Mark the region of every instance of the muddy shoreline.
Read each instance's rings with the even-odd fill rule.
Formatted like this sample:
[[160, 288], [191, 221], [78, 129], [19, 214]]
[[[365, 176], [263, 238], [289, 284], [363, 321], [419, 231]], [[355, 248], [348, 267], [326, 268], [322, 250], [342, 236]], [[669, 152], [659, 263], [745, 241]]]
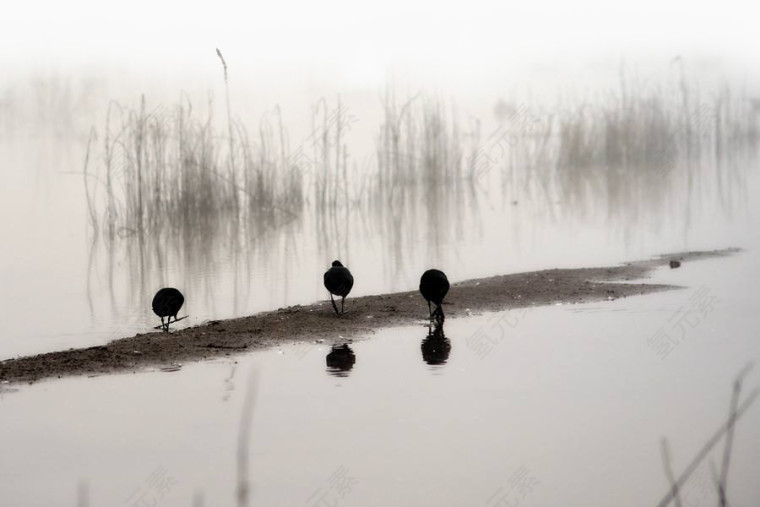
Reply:
[[[75, 375], [94, 375], [141, 370], [148, 367], [175, 368], [182, 363], [238, 354], [287, 342], [322, 340], [331, 344], [343, 339], [372, 334], [378, 328], [415, 324], [425, 320], [428, 311], [427, 304], [417, 291], [351, 298], [347, 299], [347, 313], [339, 317], [335, 315], [328, 299], [309, 305], [298, 305], [242, 318], [210, 322], [169, 333], [153, 332], [116, 340], [102, 346], [68, 350], [11, 359], [0, 362], [0, 380], [6, 383], [33, 382], [43, 379]], [[668, 265], [672, 259], [684, 263], [694, 260], [724, 256], [736, 253], [736, 248], [718, 251], [677, 253], [611, 267], [568, 269], [555, 269], [496, 276], [453, 283], [444, 305], [447, 318], [464, 317], [470, 312], [475, 313], [563, 303], [583, 303], [646, 294], [680, 287], [668, 285], [631, 282], [646, 278], [653, 269]]]

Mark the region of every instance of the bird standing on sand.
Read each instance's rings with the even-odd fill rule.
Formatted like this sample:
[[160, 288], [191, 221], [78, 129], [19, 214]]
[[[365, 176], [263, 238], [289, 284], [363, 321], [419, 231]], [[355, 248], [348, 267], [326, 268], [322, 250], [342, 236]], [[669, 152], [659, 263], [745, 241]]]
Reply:
[[[152, 308], [155, 314], [161, 318], [161, 325], [165, 333], [168, 332], [172, 315], [176, 323], [177, 319], [177, 315], [184, 302], [184, 297], [180, 291], [175, 288], [162, 288], [155, 295], [152, 302]], [[166, 323], [164, 323], [164, 317], [168, 317]]]
[[[441, 305], [450, 287], [449, 281], [446, 276], [442, 271], [435, 269], [429, 269], [421, 277], [419, 289], [422, 295], [428, 302], [431, 319], [435, 318], [440, 318], [440, 322], [444, 322], [444, 313]], [[431, 302], [436, 305], [436, 309], [432, 311]]]
[[[332, 262], [332, 267], [325, 272], [324, 277], [324, 284], [331, 296], [331, 301], [336, 314], [344, 313], [344, 304], [346, 296], [350, 293], [354, 282], [353, 276], [348, 269], [344, 267], [340, 261], [336, 260]], [[342, 297], [341, 304], [341, 311], [339, 312], [336, 304], [333, 298], [333, 295]]]

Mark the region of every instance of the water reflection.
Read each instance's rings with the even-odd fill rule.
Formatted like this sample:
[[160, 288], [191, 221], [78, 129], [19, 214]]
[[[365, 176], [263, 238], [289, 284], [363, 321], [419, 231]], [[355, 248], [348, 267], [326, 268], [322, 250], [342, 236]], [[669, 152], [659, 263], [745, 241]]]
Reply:
[[421, 347], [423, 360], [429, 365], [434, 366], [442, 366], [448, 361], [451, 350], [451, 341], [444, 335], [443, 323], [436, 322], [434, 326], [428, 326], [428, 335], [422, 340]]
[[338, 377], [347, 377], [352, 369], [356, 361], [356, 357], [354, 352], [347, 343], [341, 345], [334, 345], [326, 357], [326, 364], [328, 374]]

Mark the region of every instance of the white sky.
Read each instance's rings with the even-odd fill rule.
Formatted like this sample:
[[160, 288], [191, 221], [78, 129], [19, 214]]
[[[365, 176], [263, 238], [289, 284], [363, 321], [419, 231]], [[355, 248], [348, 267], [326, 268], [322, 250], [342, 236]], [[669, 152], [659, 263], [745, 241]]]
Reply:
[[396, 0], [368, 3], [347, 0], [214, 2], [195, 3], [142, 0], [114, 3], [97, 0], [69, 0], [58, 2], [31, 0], [5, 3], [0, 18], [0, 64], [62, 65], [110, 61], [130, 65], [191, 67], [204, 64], [215, 47], [220, 47], [229, 61], [260, 69], [309, 65], [337, 71], [346, 79], [369, 82], [382, 81], [389, 65], [418, 69], [455, 69], [466, 72], [523, 62], [574, 60], [580, 58], [681, 54], [693, 51], [748, 62], [760, 55], [759, 16], [749, 2], [642, 1], [616, 4], [597, 0], [501, 2], [470, 1], [457, 4]]

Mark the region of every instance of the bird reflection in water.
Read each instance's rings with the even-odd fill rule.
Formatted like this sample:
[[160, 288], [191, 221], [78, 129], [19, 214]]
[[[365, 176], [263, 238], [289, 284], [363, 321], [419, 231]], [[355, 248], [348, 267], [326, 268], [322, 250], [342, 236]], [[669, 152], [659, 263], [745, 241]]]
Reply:
[[422, 341], [421, 348], [423, 359], [426, 363], [432, 366], [440, 366], [445, 364], [449, 357], [451, 349], [451, 343], [449, 339], [445, 337], [442, 322], [435, 322], [435, 326], [428, 326], [428, 335]]
[[334, 345], [326, 357], [327, 372], [331, 375], [341, 377], [347, 377], [350, 371], [353, 367], [356, 361], [355, 354], [348, 344], [344, 344], [340, 345]]

